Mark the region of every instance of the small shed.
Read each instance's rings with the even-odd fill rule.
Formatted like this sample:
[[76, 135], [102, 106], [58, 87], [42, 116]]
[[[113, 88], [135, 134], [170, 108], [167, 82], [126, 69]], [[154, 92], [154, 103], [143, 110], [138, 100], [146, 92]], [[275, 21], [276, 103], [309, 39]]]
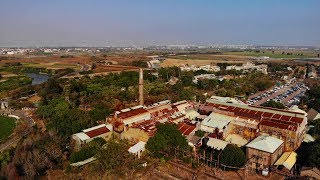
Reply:
[[133, 154], [139, 158], [140, 158], [143, 151], [145, 151], [145, 147], [146, 143], [142, 141], [139, 142], [133, 146], [128, 149], [128, 152]]

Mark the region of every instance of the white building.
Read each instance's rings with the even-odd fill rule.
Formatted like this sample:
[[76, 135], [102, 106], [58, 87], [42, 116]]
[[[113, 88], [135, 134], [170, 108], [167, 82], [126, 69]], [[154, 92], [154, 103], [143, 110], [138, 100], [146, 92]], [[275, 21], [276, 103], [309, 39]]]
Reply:
[[111, 137], [112, 131], [113, 130], [112, 125], [101, 124], [101, 125], [96, 126], [83, 130], [81, 131], [83, 132], [77, 133], [72, 135], [72, 139], [74, 143], [74, 148], [75, 150], [79, 150], [83, 145], [91, 141], [96, 138], [100, 137], [105, 139], [107, 140]]
[[214, 79], [218, 78], [214, 75], [216, 74], [203, 74], [195, 76], [194, 75], [193, 81], [192, 79], [193, 83], [197, 84], [198, 82], [198, 80], [207, 79]]
[[133, 146], [128, 149], [128, 152], [133, 154], [137, 157], [140, 158], [142, 153], [143, 152], [145, 151], [145, 147], [146, 143], [142, 141], [139, 142]]
[[217, 128], [221, 134], [222, 132], [225, 139], [226, 138], [229, 132], [229, 124], [232, 120], [232, 118], [231, 117], [226, 115], [213, 112], [210, 115], [202, 121], [200, 125], [200, 129], [206, 132], [213, 133], [214, 133]]
[[265, 74], [267, 74], [267, 70], [268, 66], [264, 64], [258, 65], [256, 65], [250, 62], [248, 62], [246, 63], [241, 66], [234, 65], [228, 66], [227, 65], [226, 70], [245, 70], [243, 71], [251, 70], [255, 70], [263, 72]]

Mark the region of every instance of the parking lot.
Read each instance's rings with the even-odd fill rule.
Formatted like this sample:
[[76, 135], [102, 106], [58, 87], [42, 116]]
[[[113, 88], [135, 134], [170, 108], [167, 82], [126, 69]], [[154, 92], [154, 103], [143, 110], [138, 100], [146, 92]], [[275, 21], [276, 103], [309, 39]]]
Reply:
[[283, 85], [273, 87], [273, 88], [263, 92], [257, 93], [256, 94], [251, 96], [249, 100], [247, 102], [250, 104], [255, 105], [259, 105], [263, 104], [263, 103], [271, 100], [282, 103], [288, 107], [290, 107], [299, 103], [301, 98], [308, 89], [308, 87], [302, 83], [294, 82], [290, 83], [287, 83]]

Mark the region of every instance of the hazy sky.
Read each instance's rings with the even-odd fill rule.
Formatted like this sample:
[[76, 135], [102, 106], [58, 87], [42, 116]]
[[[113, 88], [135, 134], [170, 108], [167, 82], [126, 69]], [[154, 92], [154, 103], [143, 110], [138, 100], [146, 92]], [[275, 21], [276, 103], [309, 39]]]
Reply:
[[91, 46], [148, 45], [203, 44], [244, 44], [267, 45], [307, 45], [320, 46], [320, 0], [189, 0], [0, 0], [0, 46], [76, 46], [87, 45]]

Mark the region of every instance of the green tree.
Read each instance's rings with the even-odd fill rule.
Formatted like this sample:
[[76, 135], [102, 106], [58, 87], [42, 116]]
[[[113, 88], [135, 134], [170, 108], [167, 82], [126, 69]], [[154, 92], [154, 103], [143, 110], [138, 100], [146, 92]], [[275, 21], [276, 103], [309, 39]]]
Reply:
[[90, 116], [93, 121], [98, 121], [105, 120], [105, 119], [109, 114], [110, 116], [111, 111], [107, 108], [101, 105], [96, 106], [93, 110], [92, 110], [89, 112]]
[[126, 142], [121, 140], [122, 141], [109, 140], [99, 151], [97, 155], [98, 162], [99, 162], [103, 169], [117, 176], [120, 176], [127, 175], [135, 169], [137, 169], [138, 164], [139, 160], [136, 160], [133, 155], [128, 152], [129, 147], [127, 143]]
[[164, 155], [165, 156], [169, 157], [173, 155], [172, 153], [174, 149], [175, 148], [186, 151], [189, 150], [188, 144], [185, 137], [184, 137], [178, 129], [177, 125], [169, 123], [164, 123], [166, 124], [158, 124], [157, 127], [157, 131], [155, 135], [149, 139], [146, 145], [146, 148], [155, 156], [160, 157]]
[[233, 144], [228, 144], [224, 150], [222, 152], [220, 158], [220, 162], [225, 165], [230, 166], [236, 167], [240, 167], [244, 166], [244, 165], [246, 161], [246, 157], [244, 152], [237, 146]]
[[320, 143], [319, 141], [315, 143], [314, 142], [314, 146], [313, 144], [308, 151], [309, 155], [307, 158], [307, 164], [312, 167], [318, 167], [319, 169], [320, 165]]
[[277, 102], [272, 100], [270, 101], [265, 102], [262, 104], [261, 105], [265, 107], [270, 107], [280, 109], [285, 109], [286, 108], [281, 102]]

